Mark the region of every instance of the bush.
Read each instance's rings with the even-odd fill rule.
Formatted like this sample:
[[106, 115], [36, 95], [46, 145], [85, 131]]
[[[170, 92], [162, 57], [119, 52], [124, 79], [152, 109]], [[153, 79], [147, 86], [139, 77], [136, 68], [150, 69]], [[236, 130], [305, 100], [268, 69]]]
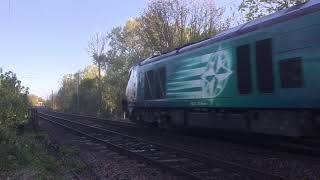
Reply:
[[43, 145], [39, 144], [37, 140], [44, 138], [42, 135], [28, 133], [20, 135], [17, 135], [14, 129], [10, 129], [0, 128], [0, 172], [5, 173], [0, 176], [13, 176], [18, 172], [22, 170], [31, 169], [26, 172], [34, 171], [32, 172], [37, 172], [37, 177], [51, 177], [54, 173], [58, 166], [55, 160], [52, 156], [47, 155], [44, 149]]
[[21, 85], [21, 81], [18, 80], [16, 76], [13, 72], [7, 72], [4, 74], [0, 74], [0, 127], [10, 127], [26, 121], [27, 119], [27, 110], [29, 105], [28, 100], [28, 88], [26, 88]]
[[0, 179], [6, 179], [9, 177], [13, 179], [34, 179], [34, 177], [42, 179], [53, 179], [52, 175], [57, 166], [56, 162], [53, 157], [47, 155], [45, 149], [41, 144], [37, 143], [38, 139], [43, 137], [39, 134], [27, 133], [21, 133], [17, 134], [18, 128], [24, 128], [28, 122], [28, 118], [27, 116], [29, 104], [28, 99], [28, 88], [23, 87], [13, 72], [7, 72], [3, 74], [0, 74]]

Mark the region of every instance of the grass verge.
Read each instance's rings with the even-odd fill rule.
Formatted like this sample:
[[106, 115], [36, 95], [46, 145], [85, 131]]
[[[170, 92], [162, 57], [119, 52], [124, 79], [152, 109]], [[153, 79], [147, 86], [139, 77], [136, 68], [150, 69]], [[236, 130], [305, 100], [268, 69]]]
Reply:
[[24, 129], [22, 134], [15, 129], [7, 128], [0, 128], [0, 179], [19, 179], [23, 180], [36, 179], [43, 179], [47, 180], [54, 179], [65, 179], [68, 173], [75, 172], [79, 175], [89, 175], [90, 173], [87, 165], [82, 160], [80, 157], [80, 152], [78, 148], [71, 146], [56, 146], [56, 144], [50, 141], [47, 134], [43, 133], [36, 133], [29, 129]]
[[0, 179], [57, 179], [57, 170], [59, 166], [59, 162], [52, 156], [47, 154], [45, 147], [40, 141], [47, 137], [43, 134], [38, 134], [31, 132], [25, 132], [21, 134], [17, 134], [16, 129], [0, 128]]

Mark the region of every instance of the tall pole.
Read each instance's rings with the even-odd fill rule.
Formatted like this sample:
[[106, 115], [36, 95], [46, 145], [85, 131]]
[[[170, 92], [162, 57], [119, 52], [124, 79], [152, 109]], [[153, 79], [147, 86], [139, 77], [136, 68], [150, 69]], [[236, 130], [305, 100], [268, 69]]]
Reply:
[[98, 100], [98, 107], [99, 105], [98, 110], [98, 117], [100, 117], [102, 103], [101, 90], [101, 62], [99, 62], [98, 65], [98, 97], [99, 95]]
[[78, 72], [77, 83], [77, 113], [80, 113], [80, 108], [79, 95], [79, 91], [80, 77], [80, 71]]
[[53, 90], [52, 91], [52, 109], [54, 109], [54, 103]]

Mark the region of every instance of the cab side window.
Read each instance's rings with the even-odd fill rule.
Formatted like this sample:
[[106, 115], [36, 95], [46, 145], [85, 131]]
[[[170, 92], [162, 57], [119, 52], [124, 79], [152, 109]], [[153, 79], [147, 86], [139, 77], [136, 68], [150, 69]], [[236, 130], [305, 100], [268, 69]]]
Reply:
[[246, 45], [244, 45], [237, 47], [237, 70], [238, 90], [240, 94], [250, 94], [252, 90], [252, 79], [251, 66], [250, 49], [250, 45], [248, 44]]
[[272, 47], [272, 43], [271, 39], [264, 39], [266, 40], [257, 41], [256, 44], [256, 64], [257, 72], [258, 88], [260, 92], [265, 93], [272, 93], [274, 90], [274, 83], [273, 68]]
[[154, 70], [150, 70], [144, 73], [144, 98], [147, 100], [157, 99], [161, 99], [165, 98], [166, 92], [166, 69], [165, 67], [161, 67], [159, 68]]
[[156, 89], [155, 96], [156, 94], [156, 99], [161, 99], [165, 98], [166, 86], [165, 87], [166, 83], [166, 69], [165, 67], [161, 67], [156, 70], [156, 80], [155, 85], [156, 83], [156, 87], [155, 91]]
[[147, 100], [154, 99], [154, 88], [155, 90], [154, 85], [155, 80], [154, 77], [154, 70], [150, 70], [150, 71], [145, 72], [144, 77], [144, 98]]

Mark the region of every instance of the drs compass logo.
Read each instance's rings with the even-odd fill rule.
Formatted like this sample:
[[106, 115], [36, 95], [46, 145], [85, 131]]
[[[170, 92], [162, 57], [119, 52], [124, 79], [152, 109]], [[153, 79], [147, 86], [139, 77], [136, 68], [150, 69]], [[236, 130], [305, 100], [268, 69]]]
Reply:
[[214, 98], [218, 96], [222, 93], [225, 88], [230, 76], [233, 72], [232, 71], [232, 55], [230, 50], [220, 50], [220, 47], [216, 52], [207, 54], [200, 56], [185, 59], [178, 63], [183, 63], [183, 65], [178, 67], [178, 69], [168, 77], [167, 90], [167, 97], [170, 98], [184, 99], [207, 98]]
[[229, 77], [232, 73], [230, 66], [230, 58], [231, 58], [228, 53], [224, 51], [219, 51], [221, 52], [214, 53], [213, 52], [212, 57], [210, 57], [206, 67], [201, 77], [203, 81], [202, 89], [204, 98], [205, 97], [215, 97], [219, 95], [224, 89], [226, 85], [227, 81]]

